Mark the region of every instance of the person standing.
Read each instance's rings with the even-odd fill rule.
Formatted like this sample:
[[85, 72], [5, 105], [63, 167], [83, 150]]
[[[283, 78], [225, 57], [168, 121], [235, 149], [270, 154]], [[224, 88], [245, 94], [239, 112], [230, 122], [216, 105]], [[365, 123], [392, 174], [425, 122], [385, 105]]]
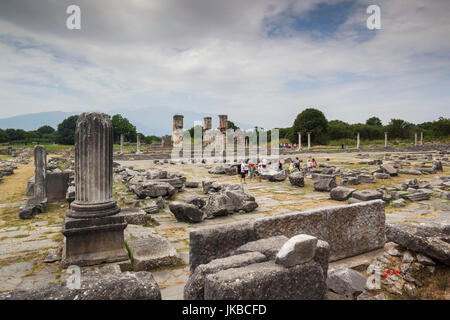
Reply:
[[245, 180], [246, 176], [246, 163], [243, 161], [241, 164], [240, 168], [241, 172], [241, 183], [244, 182], [242, 183], [246, 184]]

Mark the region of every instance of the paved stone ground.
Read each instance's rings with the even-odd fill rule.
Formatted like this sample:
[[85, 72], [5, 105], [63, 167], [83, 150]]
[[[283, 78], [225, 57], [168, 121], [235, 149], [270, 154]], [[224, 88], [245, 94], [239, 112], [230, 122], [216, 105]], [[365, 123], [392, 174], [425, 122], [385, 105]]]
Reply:
[[[197, 224], [178, 222], [170, 212], [168, 206], [159, 213], [151, 215], [154, 231], [167, 238], [176, 249], [185, 263], [182, 267], [165, 269], [152, 272], [162, 292], [163, 299], [182, 299], [184, 285], [189, 275], [189, 232], [194, 229], [275, 215], [279, 215], [319, 207], [334, 205], [342, 205], [347, 203], [330, 200], [328, 192], [315, 192], [312, 187], [314, 180], [305, 179], [305, 188], [292, 187], [287, 178], [285, 182], [249, 181], [244, 185], [245, 190], [256, 198], [259, 207], [253, 212], [209, 219]], [[48, 249], [62, 247], [62, 237], [55, 239], [55, 235], [60, 234], [61, 228], [60, 224], [48, 223], [44, 217], [37, 216], [31, 223], [13, 227], [2, 228], [0, 223], [0, 292], [42, 286], [59, 279], [62, 273], [58, 262], [46, 265], [42, 262]], [[238, 182], [238, 176], [212, 175], [206, 172], [216, 164], [204, 165], [172, 165], [168, 164], [160, 165], [154, 164], [152, 160], [136, 160], [134, 161], [118, 161], [123, 166], [131, 166], [135, 169], [162, 169], [172, 173], [180, 173], [186, 176], [188, 180], [200, 182], [200, 187], [193, 189], [185, 188], [184, 192], [177, 194], [176, 201], [193, 195], [208, 197], [202, 193], [201, 180], [212, 179], [221, 182]], [[433, 197], [429, 200], [410, 203], [404, 208], [387, 207], [386, 214], [387, 220], [394, 223], [436, 221], [450, 222], [450, 202]], [[357, 163], [365, 159], [355, 153], [327, 154], [315, 154], [313, 156], [318, 162], [326, 162], [344, 169], [360, 168], [364, 167], [375, 169], [379, 166], [362, 165]], [[421, 180], [431, 179], [443, 174], [434, 175], [410, 176], [404, 175], [383, 181], [384, 186], [388, 187], [416, 177]], [[0, 215], [5, 208], [18, 208], [17, 204], [0, 203]], [[376, 189], [382, 185], [366, 184], [355, 187], [361, 189]], [[385, 153], [370, 153], [368, 159], [382, 159]], [[122, 186], [115, 186], [115, 191], [123, 193]], [[302, 154], [300, 158], [304, 160], [309, 156]], [[444, 173], [449, 174], [447, 166]], [[61, 209], [61, 219], [64, 211]], [[328, 162], [325, 158], [332, 158]], [[289, 155], [294, 159], [295, 155]]]

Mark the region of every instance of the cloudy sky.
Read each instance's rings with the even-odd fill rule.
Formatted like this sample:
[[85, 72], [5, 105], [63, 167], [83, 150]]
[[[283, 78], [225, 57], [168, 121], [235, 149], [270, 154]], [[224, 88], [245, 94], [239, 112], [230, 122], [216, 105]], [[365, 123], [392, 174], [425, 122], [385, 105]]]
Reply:
[[[107, 0], [101, 1], [79, 0], [0, 0], [0, 118], [45, 111], [82, 111], [93, 110], [107, 112], [143, 109], [142, 120], [151, 119], [153, 111], [171, 118], [173, 110], [181, 114], [185, 111], [212, 114], [228, 114], [230, 119], [265, 127], [288, 127], [300, 110], [311, 106], [321, 109], [329, 120], [338, 119], [350, 122], [363, 122], [372, 115], [377, 115], [386, 123], [392, 118], [400, 118], [417, 123], [450, 116], [450, 0], [360, 0], [244, 0]], [[81, 7], [81, 30], [67, 30], [66, 25], [66, 9], [71, 3]], [[381, 7], [381, 30], [368, 30], [366, 9], [371, 3]]]

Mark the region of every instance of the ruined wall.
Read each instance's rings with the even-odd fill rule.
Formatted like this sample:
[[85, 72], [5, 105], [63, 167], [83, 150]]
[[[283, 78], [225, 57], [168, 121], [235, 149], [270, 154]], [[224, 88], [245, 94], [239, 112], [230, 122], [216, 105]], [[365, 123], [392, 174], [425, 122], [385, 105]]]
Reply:
[[308, 234], [328, 242], [330, 246], [330, 256], [329, 261], [334, 261], [353, 256], [383, 247], [385, 243], [385, 216], [384, 203], [381, 199], [348, 205], [328, 207], [260, 219], [250, 222], [232, 224], [193, 231], [190, 234], [190, 268], [192, 272], [196, 266], [209, 262], [214, 259], [224, 257], [230, 254], [237, 248], [247, 242], [279, 235], [284, 235], [289, 238], [298, 234]]

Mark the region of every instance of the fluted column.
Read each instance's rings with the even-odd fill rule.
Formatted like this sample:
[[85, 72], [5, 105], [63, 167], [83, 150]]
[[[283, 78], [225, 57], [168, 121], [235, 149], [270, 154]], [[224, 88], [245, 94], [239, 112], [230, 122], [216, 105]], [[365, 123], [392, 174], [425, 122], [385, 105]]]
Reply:
[[47, 160], [46, 148], [43, 146], [35, 146], [34, 151], [35, 178], [34, 193], [36, 199], [42, 200], [47, 198], [46, 185], [46, 158]]
[[307, 139], [308, 137], [307, 141], [308, 139], [308, 149], [311, 149], [311, 135], [309, 131], [307, 134]]
[[384, 133], [385, 137], [385, 148], [389, 147], [388, 146], [388, 139], [387, 132]]
[[418, 138], [417, 133], [416, 131], [414, 134], [414, 141], [415, 139], [414, 145], [417, 146], [418, 142], [417, 144], [418, 139], [416, 138]]
[[421, 132], [420, 135], [420, 145], [423, 145], [423, 132]]
[[71, 203], [68, 216], [75, 218], [92, 218], [112, 215], [120, 211], [116, 201], [113, 197], [113, 130], [111, 122], [109, 118], [106, 114], [100, 113], [89, 112], [81, 114], [77, 122], [75, 134], [75, 200]]
[[360, 134], [361, 133], [357, 132], [357, 149], [360, 149]]

